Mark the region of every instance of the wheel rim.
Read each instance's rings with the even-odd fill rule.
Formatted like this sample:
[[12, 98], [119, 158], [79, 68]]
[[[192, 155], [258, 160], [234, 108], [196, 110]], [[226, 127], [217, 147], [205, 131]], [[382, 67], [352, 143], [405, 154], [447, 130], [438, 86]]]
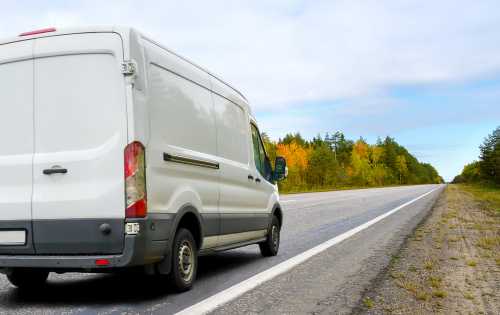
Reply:
[[278, 230], [276, 225], [273, 225], [271, 234], [273, 245], [276, 247], [278, 244], [278, 236], [279, 238]]
[[193, 276], [194, 270], [194, 256], [192, 247], [190, 243], [185, 239], [180, 246], [178, 260], [179, 258], [179, 268], [181, 277], [184, 282], [189, 282]]

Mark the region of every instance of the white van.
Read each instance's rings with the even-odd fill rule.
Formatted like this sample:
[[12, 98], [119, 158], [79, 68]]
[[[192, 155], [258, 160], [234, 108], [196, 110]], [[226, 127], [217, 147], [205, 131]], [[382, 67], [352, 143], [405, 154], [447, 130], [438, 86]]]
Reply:
[[283, 214], [280, 206], [276, 182], [286, 177], [286, 161], [279, 157], [273, 172], [259, 133], [258, 124], [246, 99], [241, 93], [208, 71], [131, 28], [119, 26], [87, 26], [62, 29], [47, 29], [0, 39], [0, 269], [18, 288], [43, 284], [50, 272], [116, 272], [130, 267], [151, 274], [166, 275], [178, 291], [188, 290], [195, 280], [198, 256], [252, 244], [259, 244], [263, 256], [277, 255]]

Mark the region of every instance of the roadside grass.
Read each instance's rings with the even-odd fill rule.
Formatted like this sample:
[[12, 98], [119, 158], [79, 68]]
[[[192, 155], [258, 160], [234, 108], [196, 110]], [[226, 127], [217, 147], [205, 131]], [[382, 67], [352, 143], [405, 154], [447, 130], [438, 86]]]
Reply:
[[[398, 309], [404, 314], [412, 314], [449, 313], [459, 309], [465, 314], [487, 314], [499, 312], [500, 298], [493, 293], [500, 269], [500, 190], [496, 190], [462, 185], [448, 185], [435, 206], [433, 212], [407, 239], [404, 258], [393, 255], [394, 260], [389, 269], [392, 273], [388, 275], [395, 286], [393, 297], [384, 296], [385, 301], [383, 306], [376, 304], [372, 307], [376, 314]], [[492, 305], [497, 305], [495, 309], [487, 308]], [[415, 242], [419, 242], [417, 247]]]
[[[461, 189], [465, 190], [473, 194], [475, 199], [479, 204], [479, 205], [483, 210], [487, 210], [492, 218], [500, 218], [500, 190], [497, 189], [483, 188], [479, 186], [472, 186], [461, 184], [455, 186], [457, 186]], [[495, 220], [490, 220], [487, 221], [494, 223]]]
[[427, 300], [428, 296], [428, 294], [424, 292], [420, 292], [418, 295], [418, 298], [421, 300]]
[[466, 260], [467, 265], [471, 266], [475, 266], [479, 263], [475, 260]]

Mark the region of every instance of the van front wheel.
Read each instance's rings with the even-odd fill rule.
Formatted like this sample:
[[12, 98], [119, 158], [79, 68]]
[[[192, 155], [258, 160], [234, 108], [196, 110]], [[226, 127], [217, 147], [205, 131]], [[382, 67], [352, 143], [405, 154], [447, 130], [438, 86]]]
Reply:
[[273, 216], [270, 229], [269, 229], [267, 238], [265, 242], [259, 244], [260, 250], [262, 255], [266, 257], [274, 256], [278, 253], [280, 240], [280, 227], [279, 222], [276, 216]]
[[170, 274], [170, 281], [173, 286], [175, 291], [182, 292], [189, 290], [195, 281], [197, 269], [197, 248], [193, 237], [189, 230], [182, 228], [177, 231], [174, 238], [172, 250], [172, 268]]
[[27, 288], [36, 287], [44, 284], [48, 277], [49, 272], [42, 269], [32, 268], [14, 268], [12, 272], [7, 275], [8, 280], [15, 286], [21, 288]]

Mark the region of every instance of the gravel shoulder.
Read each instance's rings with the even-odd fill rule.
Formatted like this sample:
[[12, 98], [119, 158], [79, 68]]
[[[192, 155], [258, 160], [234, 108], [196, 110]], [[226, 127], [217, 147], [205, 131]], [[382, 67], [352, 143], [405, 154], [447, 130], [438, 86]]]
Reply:
[[427, 220], [424, 220], [412, 234], [407, 236], [404, 246], [391, 254], [392, 259], [385, 269], [367, 289], [353, 314], [429, 314], [433, 313], [452, 314], [500, 314], [500, 213], [486, 204], [469, 190], [452, 185], [448, 185], [436, 204]]

